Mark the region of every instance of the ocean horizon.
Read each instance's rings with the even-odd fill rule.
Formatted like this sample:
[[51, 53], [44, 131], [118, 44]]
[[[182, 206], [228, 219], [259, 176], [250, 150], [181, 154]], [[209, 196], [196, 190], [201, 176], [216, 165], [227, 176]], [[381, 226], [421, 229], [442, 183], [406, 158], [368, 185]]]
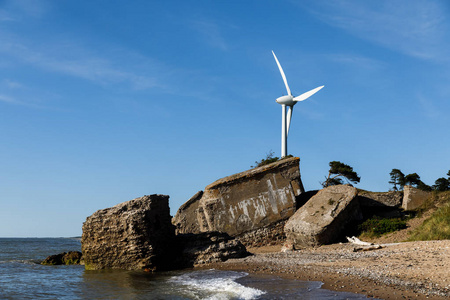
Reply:
[[88, 271], [81, 265], [44, 266], [39, 263], [50, 255], [71, 251], [81, 251], [81, 237], [61, 238], [47, 238], [0, 238], [0, 299], [320, 299], [367, 299], [365, 295], [332, 291], [321, 288], [322, 283], [317, 281], [305, 281], [284, 279], [277, 276], [254, 274], [236, 271], [211, 270], [184, 270], [155, 273], [148, 273], [141, 271], [109, 270]]

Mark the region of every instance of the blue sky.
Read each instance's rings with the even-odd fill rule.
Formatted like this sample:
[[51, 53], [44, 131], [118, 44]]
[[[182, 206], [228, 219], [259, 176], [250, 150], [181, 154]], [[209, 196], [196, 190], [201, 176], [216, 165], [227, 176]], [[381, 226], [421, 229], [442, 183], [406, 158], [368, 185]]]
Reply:
[[318, 189], [328, 170], [330, 161], [338, 160], [352, 166], [361, 177], [359, 188], [375, 191], [388, 191], [389, 171], [397, 167], [406, 174], [416, 172], [429, 185], [450, 170], [449, 114], [450, 110], [450, 4], [446, 1], [263, 1], [66, 1], [0, 0], [0, 237], [80, 236], [84, 219], [97, 210], [148, 194], [169, 194], [172, 214], [191, 196], [215, 180], [245, 170], [271, 151], [280, 154], [281, 106], [274, 100], [287, 92], [270, 50], [275, 50], [294, 94], [298, 95], [320, 85], [326, 85], [319, 93], [295, 106], [288, 142], [288, 153], [301, 157], [302, 180], [307, 190]]

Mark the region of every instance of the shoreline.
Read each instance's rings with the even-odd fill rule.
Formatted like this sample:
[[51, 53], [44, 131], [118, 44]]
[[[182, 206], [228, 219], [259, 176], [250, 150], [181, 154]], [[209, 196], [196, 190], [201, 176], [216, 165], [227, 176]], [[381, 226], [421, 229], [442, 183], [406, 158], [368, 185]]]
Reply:
[[242, 271], [255, 274], [268, 274], [288, 279], [295, 279], [305, 281], [322, 281], [324, 289], [349, 292], [365, 295], [369, 298], [390, 299], [448, 299], [450, 295], [450, 240], [437, 241], [411, 242], [383, 245], [383, 248], [369, 251], [354, 252], [355, 245], [346, 243], [322, 246], [317, 248], [301, 250], [283, 253], [279, 252], [280, 246], [274, 247], [253, 248], [248, 250], [254, 255], [239, 259], [232, 259], [224, 262], [195, 266], [196, 269], [215, 268], [213, 269]]

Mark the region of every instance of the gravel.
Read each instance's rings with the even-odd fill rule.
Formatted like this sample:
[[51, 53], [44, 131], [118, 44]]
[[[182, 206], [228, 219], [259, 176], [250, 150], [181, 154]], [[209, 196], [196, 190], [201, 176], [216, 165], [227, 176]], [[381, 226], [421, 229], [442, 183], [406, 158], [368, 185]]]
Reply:
[[336, 244], [310, 249], [288, 252], [261, 253], [241, 259], [232, 259], [222, 264], [252, 266], [252, 271], [283, 274], [297, 274], [301, 272], [317, 272], [342, 275], [342, 277], [349, 275], [360, 279], [369, 280], [382, 286], [392, 286], [426, 296], [433, 296], [450, 297], [450, 240], [438, 241], [412, 242], [405, 243], [386, 244], [380, 249], [374, 250], [353, 252], [358, 246], [351, 244]]

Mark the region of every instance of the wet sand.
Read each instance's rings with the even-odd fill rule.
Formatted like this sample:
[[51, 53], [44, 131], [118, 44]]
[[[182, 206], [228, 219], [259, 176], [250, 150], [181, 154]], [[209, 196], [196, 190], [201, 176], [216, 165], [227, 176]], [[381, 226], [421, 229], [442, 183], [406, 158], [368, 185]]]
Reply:
[[324, 283], [323, 288], [339, 291], [346, 291], [365, 295], [369, 298], [392, 299], [450, 299], [450, 240], [432, 241], [386, 244], [380, 249], [365, 251], [353, 251], [360, 246], [348, 243], [328, 245], [312, 249], [307, 249], [282, 253], [279, 246], [247, 249], [254, 255], [239, 259], [232, 259], [225, 262], [199, 266], [197, 268], [212, 268], [226, 270], [241, 270], [249, 273], [270, 274], [285, 278], [312, 281], [320, 281]]

